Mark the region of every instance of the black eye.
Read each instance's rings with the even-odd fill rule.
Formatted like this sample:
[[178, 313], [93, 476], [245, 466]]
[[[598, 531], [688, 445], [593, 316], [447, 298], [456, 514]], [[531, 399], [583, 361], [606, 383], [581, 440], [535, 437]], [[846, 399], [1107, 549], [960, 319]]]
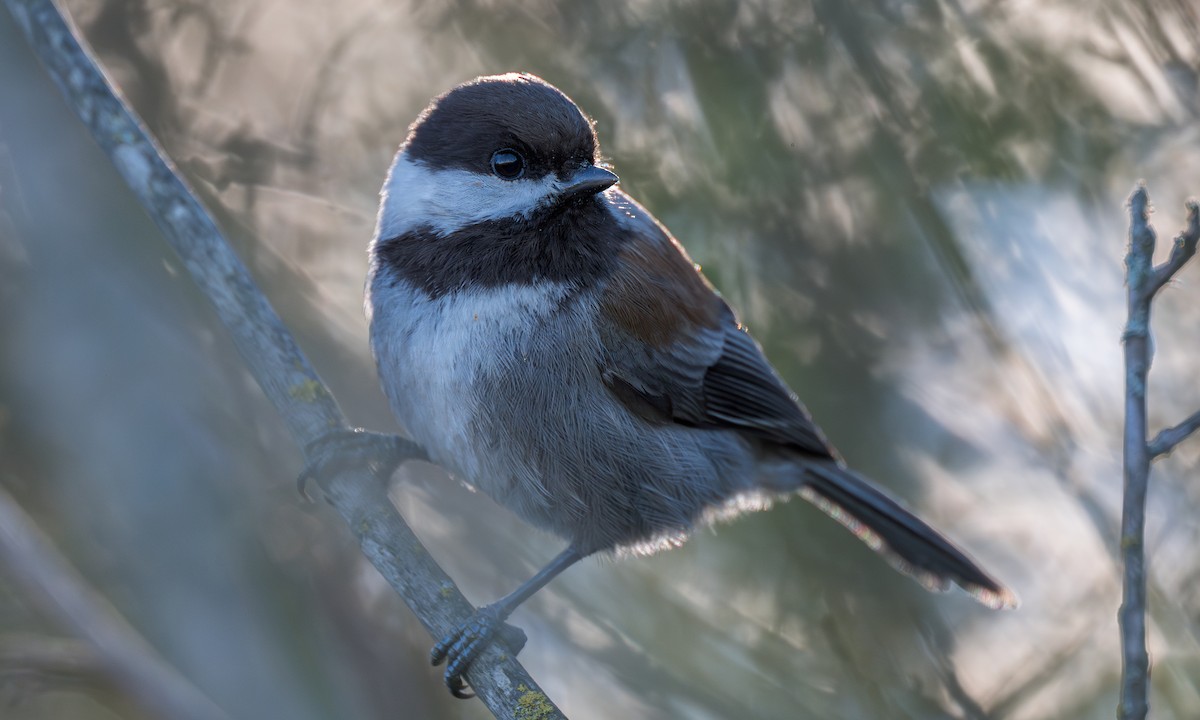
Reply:
[[510, 149], [496, 150], [491, 159], [491, 167], [495, 175], [506, 180], [513, 180], [521, 177], [525, 169], [525, 160], [517, 151]]

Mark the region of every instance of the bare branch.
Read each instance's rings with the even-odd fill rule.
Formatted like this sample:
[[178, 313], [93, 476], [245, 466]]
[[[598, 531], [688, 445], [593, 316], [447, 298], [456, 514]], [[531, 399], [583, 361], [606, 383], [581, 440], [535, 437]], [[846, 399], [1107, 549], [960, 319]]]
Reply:
[[1177, 425], [1160, 431], [1149, 444], [1149, 453], [1152, 458], [1170, 454], [1178, 444], [1200, 429], [1200, 411], [1198, 411]]
[[7, 492], [0, 488], [0, 566], [31, 597], [40, 599], [38, 606], [48, 612], [54, 620], [88, 642], [105, 661], [106, 670], [128, 695], [156, 714], [180, 720], [215, 720], [229, 717], [165, 661], [119, 613], [80, 576]]
[[1149, 334], [1150, 304], [1153, 293], [1145, 291], [1153, 273], [1152, 259], [1156, 236], [1148, 221], [1148, 196], [1144, 184], [1139, 184], [1130, 199], [1130, 242], [1126, 260], [1128, 319], [1123, 339], [1126, 370], [1126, 397], [1124, 439], [1124, 490], [1120, 545], [1124, 570], [1123, 597], [1118, 616], [1121, 635], [1122, 657], [1122, 681], [1118, 712], [1119, 720], [1143, 720], [1148, 710], [1147, 702], [1149, 666], [1145, 629], [1146, 587], [1144, 550], [1145, 504], [1151, 459], [1147, 445], [1146, 381], [1151, 361]]
[[[298, 446], [304, 447], [331, 430], [347, 428], [340, 409], [202, 205], [133, 111], [121, 100], [52, 0], [4, 0], [52, 78], [168, 240], [231, 334], [241, 356], [270, 401], [276, 406]], [[331, 502], [359, 539], [364, 554], [401, 596], [434, 637], [445, 636], [474, 610], [450, 578], [438, 567], [391, 504], [385, 489], [365, 467], [342, 470], [324, 487]], [[530, 706], [539, 708], [538, 718], [563, 718], [512, 655], [491, 645], [466, 674], [473, 689], [497, 718], [527, 717]], [[413, 458], [423, 455], [414, 445]]]
[[1128, 320], [1123, 337], [1126, 372], [1126, 396], [1124, 442], [1124, 490], [1120, 545], [1123, 564], [1123, 600], [1118, 614], [1122, 652], [1122, 677], [1118, 716], [1119, 720], [1144, 720], [1148, 712], [1149, 660], [1146, 643], [1146, 563], [1144, 550], [1145, 508], [1151, 461], [1168, 452], [1200, 427], [1200, 411], [1176, 426], [1160, 432], [1152, 442], [1147, 442], [1146, 384], [1153, 353], [1149, 333], [1152, 300], [1157, 292], [1195, 254], [1200, 236], [1200, 207], [1195, 200], [1187, 202], [1187, 228], [1176, 239], [1170, 258], [1157, 268], [1151, 263], [1155, 249], [1155, 232], [1148, 222], [1149, 202], [1144, 183], [1139, 183], [1130, 199], [1130, 242], [1126, 259]]
[[1146, 291], [1152, 295], [1156, 293], [1195, 255], [1200, 237], [1200, 203], [1193, 199], [1186, 202], [1187, 216], [1187, 227], [1175, 239], [1171, 254], [1167, 261], [1155, 268]]

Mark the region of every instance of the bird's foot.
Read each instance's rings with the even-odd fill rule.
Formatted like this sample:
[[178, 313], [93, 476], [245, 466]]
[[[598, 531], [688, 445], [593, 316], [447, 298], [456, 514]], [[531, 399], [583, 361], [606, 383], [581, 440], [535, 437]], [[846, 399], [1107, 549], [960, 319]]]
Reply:
[[499, 640], [516, 656], [527, 642], [525, 632], [504, 622], [507, 613], [497, 603], [476, 610], [469, 618], [435, 645], [430, 652], [431, 663], [436, 666], [445, 661], [447, 665], [444, 674], [445, 683], [455, 697], [465, 699], [475, 695], [465, 690], [466, 685], [463, 675], [493, 639]]
[[325, 434], [305, 446], [307, 462], [297, 480], [297, 488], [302, 495], [308, 497], [306, 490], [309, 481], [314, 480], [321, 484], [338, 473], [353, 467], [366, 467], [379, 478], [387, 478], [403, 462], [410, 459], [427, 459], [425, 452], [415, 443], [402, 437], [371, 432], [360, 429], [339, 429]]

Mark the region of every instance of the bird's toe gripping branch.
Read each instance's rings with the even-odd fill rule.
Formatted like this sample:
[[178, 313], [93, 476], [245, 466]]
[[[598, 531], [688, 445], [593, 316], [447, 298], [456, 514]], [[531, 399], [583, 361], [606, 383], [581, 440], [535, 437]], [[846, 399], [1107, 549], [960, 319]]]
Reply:
[[396, 435], [389, 435], [346, 428], [329, 432], [310, 443], [305, 447], [307, 462], [297, 480], [297, 489], [303, 495], [308, 496], [306, 491], [309, 481], [315, 481], [323, 487], [327, 480], [340, 472], [353, 467], [368, 467], [377, 477], [388, 478], [402, 462], [415, 459], [425, 460], [428, 456], [416, 443]]
[[444, 676], [445, 683], [455, 697], [464, 699], [473, 697], [473, 693], [465, 690], [466, 684], [463, 677], [467, 670], [493, 639], [499, 639], [514, 655], [520, 652], [526, 641], [525, 632], [504, 622], [507, 614], [499, 602], [479, 609], [453, 631], [447, 635], [432, 648], [430, 654], [431, 663], [436, 666], [446, 661]]

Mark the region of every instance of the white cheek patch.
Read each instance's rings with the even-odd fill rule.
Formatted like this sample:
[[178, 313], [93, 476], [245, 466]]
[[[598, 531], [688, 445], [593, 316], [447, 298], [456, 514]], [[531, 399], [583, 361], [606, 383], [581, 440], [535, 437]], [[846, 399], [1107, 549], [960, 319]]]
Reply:
[[434, 170], [411, 160], [402, 152], [397, 154], [381, 192], [381, 204], [377, 220], [376, 237], [382, 239], [396, 237], [419, 227], [431, 227], [440, 234], [448, 234], [479, 222], [515, 217], [526, 217], [559, 192], [559, 184], [553, 173], [539, 180], [524, 179], [505, 180], [490, 174], [486, 175], [459, 169]]

